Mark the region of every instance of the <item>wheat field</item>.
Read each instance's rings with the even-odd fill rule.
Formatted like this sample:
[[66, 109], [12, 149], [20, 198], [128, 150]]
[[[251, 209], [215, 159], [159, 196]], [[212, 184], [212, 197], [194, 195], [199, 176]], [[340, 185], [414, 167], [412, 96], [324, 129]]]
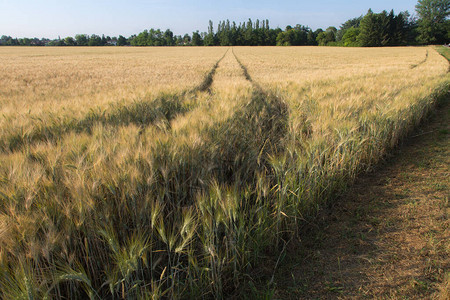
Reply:
[[0, 53], [0, 294], [5, 299], [39, 298], [102, 299], [216, 298], [240, 297], [249, 288], [250, 276], [267, 254], [277, 256], [302, 223], [313, 217], [323, 204], [334, 201], [360, 173], [368, 170], [414, 128], [443, 97], [447, 97], [449, 87], [448, 62], [431, 47], [404, 47], [379, 49], [316, 47], [285, 47], [69, 48], [18, 48], [2, 47]]

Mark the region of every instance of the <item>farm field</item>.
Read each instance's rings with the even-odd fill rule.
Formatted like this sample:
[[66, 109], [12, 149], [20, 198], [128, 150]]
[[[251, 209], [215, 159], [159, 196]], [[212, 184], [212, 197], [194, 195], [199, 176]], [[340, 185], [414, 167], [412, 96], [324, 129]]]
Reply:
[[131, 298], [226, 298], [249, 292], [249, 274], [257, 274], [262, 260], [267, 255], [277, 256], [302, 223], [313, 217], [321, 205], [333, 200], [347, 188], [359, 173], [368, 170], [416, 126], [441, 98], [447, 96], [449, 87], [448, 62], [431, 47], [405, 47], [374, 49], [358, 48], [304, 47], [53, 48], [5, 48], [0, 49], [0, 278], [0, 293], [3, 298]]

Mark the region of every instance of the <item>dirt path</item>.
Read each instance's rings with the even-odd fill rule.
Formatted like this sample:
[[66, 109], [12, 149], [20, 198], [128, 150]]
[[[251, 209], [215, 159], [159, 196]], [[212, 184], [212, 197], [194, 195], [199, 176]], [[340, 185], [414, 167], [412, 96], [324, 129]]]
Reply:
[[372, 298], [383, 299], [432, 299], [437, 298], [448, 299], [450, 277], [450, 219], [449, 191], [450, 187], [450, 107], [448, 99], [432, 117], [432, 121], [418, 130], [408, 142], [399, 148], [394, 155], [375, 171], [360, 178], [343, 199], [339, 200], [329, 213], [324, 213], [311, 228], [318, 228], [302, 234], [307, 239], [290, 243], [287, 255], [275, 276], [275, 299], [356, 299]]

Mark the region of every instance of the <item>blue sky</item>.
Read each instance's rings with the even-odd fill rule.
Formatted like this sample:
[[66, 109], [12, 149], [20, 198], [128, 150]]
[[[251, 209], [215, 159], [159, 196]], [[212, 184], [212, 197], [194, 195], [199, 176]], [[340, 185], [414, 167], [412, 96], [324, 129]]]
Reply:
[[217, 1], [195, 0], [130, 0], [126, 1], [112, 0], [0, 0], [0, 35], [9, 35], [15, 37], [47, 37], [51, 38], [73, 36], [78, 33], [91, 34], [103, 34], [114, 36], [121, 34], [127, 37], [142, 30], [151, 28], [170, 29], [176, 34], [190, 33], [195, 30], [206, 31], [209, 18], [217, 25], [218, 21], [227, 19], [234, 20], [238, 23], [249, 19], [269, 19], [271, 28], [299, 24], [306, 25], [314, 29], [332, 26], [338, 26], [346, 20], [366, 13], [369, 8], [376, 12], [393, 9], [396, 13], [406, 10], [414, 14], [417, 0], [344, 0], [340, 1], [324, 0], [229, 0]]

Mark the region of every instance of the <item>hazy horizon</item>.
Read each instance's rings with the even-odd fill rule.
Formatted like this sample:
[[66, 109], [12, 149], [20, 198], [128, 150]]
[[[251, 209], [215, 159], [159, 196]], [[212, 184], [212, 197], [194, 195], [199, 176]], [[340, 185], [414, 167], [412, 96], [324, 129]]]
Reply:
[[63, 2], [52, 0], [33, 1], [29, 0], [17, 0], [13, 2], [5, 0], [0, 0], [0, 10], [2, 14], [0, 21], [0, 35], [6, 35], [19, 38], [25, 37], [50, 38], [73, 36], [77, 34], [104, 34], [110, 36], [123, 35], [127, 37], [149, 28], [171, 29], [176, 35], [189, 34], [197, 30], [201, 32], [207, 31], [208, 21], [213, 20], [215, 31], [219, 21], [229, 19], [230, 21], [245, 22], [250, 18], [254, 20], [259, 19], [269, 19], [271, 28], [300, 24], [308, 26], [315, 30], [319, 28], [325, 29], [329, 26], [338, 26], [347, 20], [365, 14], [370, 7], [375, 12], [394, 9], [396, 13], [407, 10], [414, 15], [417, 0], [399, 0], [394, 3], [386, 0], [374, 1], [342, 1], [338, 3], [330, 0], [310, 2], [306, 1], [280, 0], [276, 5], [273, 1], [263, 0], [258, 1], [252, 0], [243, 1], [237, 0], [231, 0], [225, 3], [215, 3], [202, 0], [195, 1], [191, 0], [134, 0], [126, 1], [110, 0], [79, 1], [69, 0]]

